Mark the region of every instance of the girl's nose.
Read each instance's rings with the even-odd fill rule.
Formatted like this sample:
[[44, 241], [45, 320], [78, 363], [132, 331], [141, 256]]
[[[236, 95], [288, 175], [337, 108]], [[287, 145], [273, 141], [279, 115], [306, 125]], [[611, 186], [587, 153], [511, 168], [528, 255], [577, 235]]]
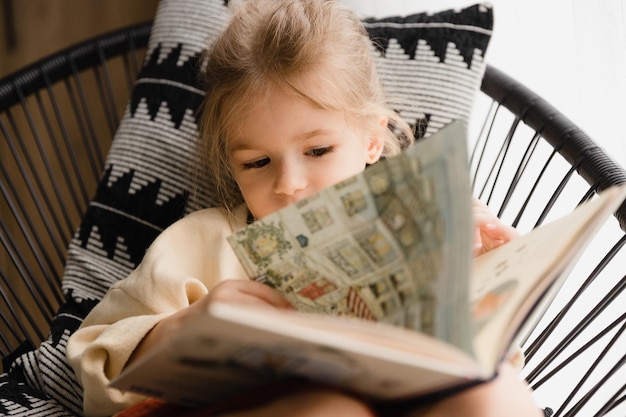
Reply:
[[289, 196], [293, 195], [306, 187], [306, 176], [303, 168], [300, 164], [292, 162], [283, 162], [277, 170], [274, 192], [277, 194], [289, 195]]

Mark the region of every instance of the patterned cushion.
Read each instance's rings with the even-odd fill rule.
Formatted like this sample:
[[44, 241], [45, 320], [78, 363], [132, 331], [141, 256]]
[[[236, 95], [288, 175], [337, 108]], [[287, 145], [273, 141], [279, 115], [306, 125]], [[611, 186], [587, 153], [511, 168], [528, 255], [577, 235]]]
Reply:
[[474, 102], [485, 68], [485, 53], [490, 40], [493, 23], [493, 14], [490, 6], [478, 4], [459, 10], [448, 10], [433, 14], [425, 13], [380, 19], [368, 18], [364, 22], [375, 49], [376, 64], [387, 94], [391, 99], [403, 99], [396, 108], [406, 121], [417, 126], [417, 137], [429, 136], [453, 120], [461, 119], [469, 122]]
[[[82, 414], [82, 392], [65, 358], [66, 341], [88, 312], [114, 282], [125, 277], [140, 261], [146, 249], [160, 231], [190, 211], [202, 206], [211, 206], [209, 187], [201, 190], [198, 201], [189, 201], [191, 178], [188, 168], [195, 154], [193, 150], [197, 137], [197, 110], [204, 94], [195, 76], [201, 52], [224, 25], [229, 15], [228, 0], [161, 0], [155, 20], [144, 65], [135, 84], [130, 101], [109, 153], [101, 182], [78, 231], [70, 244], [63, 286], [67, 301], [54, 321], [50, 337], [41, 347], [18, 358], [9, 372], [13, 381], [24, 383], [51, 398], [44, 402], [27, 400], [33, 396], [25, 391], [23, 400], [16, 400], [21, 394], [13, 392], [16, 384], [4, 384], [0, 378], [0, 415], [32, 415], [26, 410], [35, 409], [42, 411], [36, 415], [51, 415], [46, 410], [56, 410], [59, 405], [75, 414]], [[469, 119], [473, 103], [485, 67], [484, 56], [490, 37], [493, 20], [491, 7], [477, 4], [462, 10], [380, 19], [365, 20], [384, 85], [389, 95], [405, 99], [396, 109], [410, 122], [418, 126], [418, 136], [429, 136], [453, 119]]]

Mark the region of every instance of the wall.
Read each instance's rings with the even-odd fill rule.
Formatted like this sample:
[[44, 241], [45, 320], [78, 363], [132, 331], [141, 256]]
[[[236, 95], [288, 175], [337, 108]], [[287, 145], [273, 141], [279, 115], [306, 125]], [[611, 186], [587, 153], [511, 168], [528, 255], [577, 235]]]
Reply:
[[0, 78], [23, 66], [49, 54], [95, 35], [101, 33], [153, 18], [159, 0], [56, 0], [52, 1], [40, 0], [3, 0], [3, 5], [10, 5], [9, 10], [5, 7], [0, 8]]

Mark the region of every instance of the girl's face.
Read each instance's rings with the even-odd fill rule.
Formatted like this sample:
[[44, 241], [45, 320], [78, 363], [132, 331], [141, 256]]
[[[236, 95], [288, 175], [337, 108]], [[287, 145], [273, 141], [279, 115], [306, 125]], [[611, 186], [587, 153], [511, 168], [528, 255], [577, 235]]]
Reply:
[[250, 211], [258, 219], [364, 170], [366, 164], [377, 162], [383, 147], [383, 136], [387, 121], [383, 116], [371, 133], [348, 124], [343, 113], [319, 109], [291, 94], [275, 88], [268, 100], [248, 113], [242, 127], [231, 139], [228, 146], [229, 161], [234, 176]]

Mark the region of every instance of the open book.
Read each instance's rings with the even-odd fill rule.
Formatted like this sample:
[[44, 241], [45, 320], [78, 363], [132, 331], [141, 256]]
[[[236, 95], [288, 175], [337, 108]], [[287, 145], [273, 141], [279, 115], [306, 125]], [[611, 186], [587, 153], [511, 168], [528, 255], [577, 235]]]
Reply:
[[111, 385], [188, 406], [210, 404], [281, 380], [308, 379], [389, 401], [412, 399], [490, 379], [524, 327], [536, 320], [598, 229], [626, 197], [626, 185], [609, 189], [561, 219], [541, 227], [473, 260], [473, 225], [468, 171], [465, 126], [457, 121], [395, 157], [377, 163], [360, 174], [256, 222], [228, 238], [250, 277], [274, 287], [296, 307], [295, 312], [237, 305], [213, 304], [206, 314], [171, 338], [168, 342], [131, 365]]

